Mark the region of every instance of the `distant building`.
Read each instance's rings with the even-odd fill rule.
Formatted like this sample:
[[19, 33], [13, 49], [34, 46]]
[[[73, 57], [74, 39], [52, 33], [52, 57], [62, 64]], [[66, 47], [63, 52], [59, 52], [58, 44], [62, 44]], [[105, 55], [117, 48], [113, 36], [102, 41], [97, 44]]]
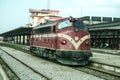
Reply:
[[41, 23], [45, 23], [46, 21], [57, 20], [61, 19], [63, 17], [58, 16], [59, 12], [58, 10], [44, 10], [43, 8], [43, 10], [29, 9], [29, 13], [31, 13], [30, 17], [32, 18], [33, 22], [32, 23], [32, 27], [34, 27]]

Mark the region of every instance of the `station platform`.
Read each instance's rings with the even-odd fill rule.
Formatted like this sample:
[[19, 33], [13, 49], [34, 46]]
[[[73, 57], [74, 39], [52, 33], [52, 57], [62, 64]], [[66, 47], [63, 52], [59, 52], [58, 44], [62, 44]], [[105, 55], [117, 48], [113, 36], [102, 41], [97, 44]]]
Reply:
[[110, 65], [118, 67], [120, 67], [120, 56], [116, 55], [107, 54], [103, 54], [95, 52], [93, 52], [93, 57], [90, 58], [90, 61], [101, 63]]
[[106, 53], [111, 54], [116, 54], [120, 55], [120, 50], [115, 50], [105, 49], [101, 49], [91, 48], [91, 51], [94, 52]]
[[[99, 52], [100, 53], [96, 52], [91, 52], [93, 53], [93, 57], [92, 57], [89, 59], [93, 66], [95, 66], [99, 68], [101, 68], [112, 71], [120, 73], [120, 56], [118, 55], [108, 54], [104, 54]], [[111, 53], [114, 53], [115, 54], [116, 51], [112, 51], [111, 50], [109, 51], [107, 52], [110, 52], [111, 51]]]

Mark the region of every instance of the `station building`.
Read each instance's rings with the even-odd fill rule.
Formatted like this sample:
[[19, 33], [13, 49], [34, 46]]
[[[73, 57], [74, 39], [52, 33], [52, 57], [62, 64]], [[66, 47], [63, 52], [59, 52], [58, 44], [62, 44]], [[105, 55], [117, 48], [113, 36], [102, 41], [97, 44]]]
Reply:
[[32, 27], [34, 27], [40, 24], [44, 23], [48, 21], [57, 20], [61, 19], [63, 17], [58, 16], [59, 12], [58, 10], [44, 10], [43, 8], [43, 10], [29, 9], [29, 13], [31, 13], [30, 17], [32, 18]]

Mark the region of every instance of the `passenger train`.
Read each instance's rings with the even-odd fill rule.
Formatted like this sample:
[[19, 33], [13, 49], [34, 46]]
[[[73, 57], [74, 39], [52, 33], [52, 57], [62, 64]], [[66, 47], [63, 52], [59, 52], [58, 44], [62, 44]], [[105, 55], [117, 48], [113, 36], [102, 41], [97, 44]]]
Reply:
[[87, 30], [86, 26], [80, 20], [80, 19], [69, 17], [71, 18], [63, 18], [59, 20], [53, 21], [49, 21], [45, 23], [39, 25], [33, 28], [32, 33], [31, 39], [30, 42], [30, 52], [39, 56], [47, 58], [54, 60], [63, 64], [70, 65], [86, 65], [88, 63], [88, 59], [92, 56], [92, 54], [90, 50], [90, 35], [88, 31]]

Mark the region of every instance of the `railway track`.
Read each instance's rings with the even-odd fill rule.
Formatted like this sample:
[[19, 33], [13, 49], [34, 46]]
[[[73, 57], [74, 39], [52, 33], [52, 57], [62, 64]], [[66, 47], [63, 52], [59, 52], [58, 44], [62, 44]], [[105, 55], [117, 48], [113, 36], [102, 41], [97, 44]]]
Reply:
[[[92, 63], [88, 66], [80, 67], [72, 67], [73, 69], [85, 72], [86, 73], [90, 73], [88, 74], [94, 75], [101, 78], [108, 80], [120, 80], [120, 73], [115, 72], [110, 70], [106, 70], [100, 67], [102, 66], [103, 66], [103, 65], [108, 67], [113, 67], [113, 66], [100, 63], [94, 62], [90, 62]], [[116, 68], [112, 69], [115, 70], [119, 68], [114, 69]], [[51, 80], [49, 78], [46, 80]], [[13, 57], [14, 57], [14, 56], [13, 55]], [[58, 63], [57, 62], [57, 64], [58, 64]], [[30, 68], [31, 68], [31, 67], [30, 66]], [[110, 69], [111, 69], [112, 68], [110, 68]], [[37, 73], [38, 73], [38, 72], [37, 71]], [[44, 78], [44, 75], [43, 76]]]
[[[3, 53], [2, 54], [6, 53], [4, 54], [6, 54], [12, 58], [17, 61], [21, 64], [26, 67], [33, 72], [32, 75], [33, 73], [38, 75], [42, 77], [42, 80], [52, 80], [46, 76], [38, 71], [34, 69], [20, 60], [10, 54], [4, 50], [0, 48], [0, 50], [1, 50], [5, 53]], [[20, 80], [21, 78], [17, 75]], [[34, 79], [30, 79], [33, 80], [34, 80]], [[4, 59], [3, 58], [3, 60], [4, 60]], [[11, 70], [12, 70], [12, 69], [11, 68]], [[13, 72], [14, 72], [14, 71], [13, 70]], [[36, 80], [37, 79], [35, 79], [35, 80]]]
[[120, 80], [120, 73], [118, 73], [111, 71], [106, 70], [99, 68], [89, 65], [82, 67], [72, 67], [73, 69], [85, 72], [86, 73], [97, 76], [98, 77], [102, 78], [106, 80]]

